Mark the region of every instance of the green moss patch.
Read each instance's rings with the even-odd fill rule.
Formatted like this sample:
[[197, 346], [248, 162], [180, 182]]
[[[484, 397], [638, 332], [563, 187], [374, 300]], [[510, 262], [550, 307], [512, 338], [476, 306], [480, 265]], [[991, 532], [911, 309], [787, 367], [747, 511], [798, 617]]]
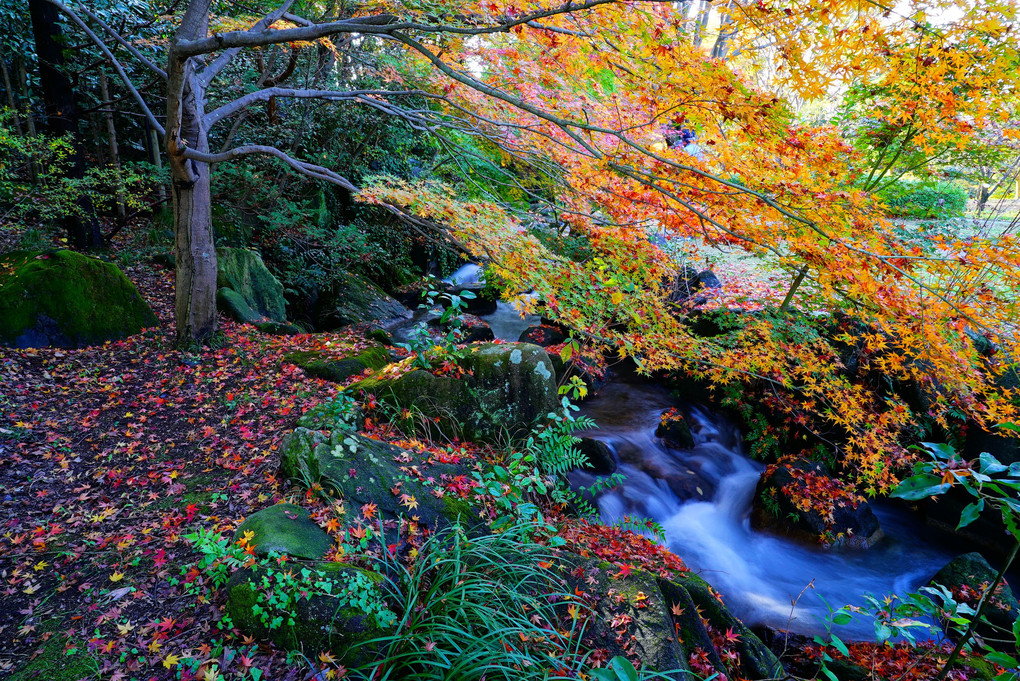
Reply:
[[158, 325], [158, 321], [135, 287], [115, 265], [68, 250], [48, 252], [14, 252], [0, 258], [0, 344], [21, 348], [34, 347], [83, 347], [123, 338], [139, 332], [144, 328]]

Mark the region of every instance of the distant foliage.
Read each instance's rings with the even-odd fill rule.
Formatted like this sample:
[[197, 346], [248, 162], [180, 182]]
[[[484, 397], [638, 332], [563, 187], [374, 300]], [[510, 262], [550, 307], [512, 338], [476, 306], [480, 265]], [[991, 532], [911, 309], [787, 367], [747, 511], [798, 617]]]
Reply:
[[937, 182], [898, 181], [894, 184], [878, 193], [879, 197], [887, 205], [889, 214], [896, 217], [931, 219], [941, 219], [961, 216], [966, 208], [967, 191], [959, 185], [948, 182]]

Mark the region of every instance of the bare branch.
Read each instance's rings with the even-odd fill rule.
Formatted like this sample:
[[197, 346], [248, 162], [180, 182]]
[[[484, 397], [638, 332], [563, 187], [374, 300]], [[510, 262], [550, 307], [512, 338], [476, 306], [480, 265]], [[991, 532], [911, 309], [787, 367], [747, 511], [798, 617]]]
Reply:
[[[203, 86], [207, 87], [212, 81], [230, 62], [243, 46], [239, 46], [225, 51], [203, 70], [199, 77]], [[282, 6], [259, 20], [248, 32], [262, 32], [287, 13], [295, 0], [285, 0]], [[186, 52], [176, 51], [184, 57], [189, 56]]]
[[325, 167], [299, 160], [272, 146], [260, 145], [245, 145], [220, 153], [207, 153], [188, 148], [184, 150], [183, 154], [185, 158], [210, 164], [228, 161], [244, 156], [258, 154], [272, 156], [281, 160], [293, 169], [309, 177], [331, 183], [344, 188], [353, 193], [358, 191], [357, 187], [346, 178]]
[[70, 8], [59, 0], [46, 0], [70, 18], [96, 45], [107, 58], [143, 112], [151, 125], [162, 134], [165, 133], [165, 129], [157, 120], [126, 73], [123, 67], [103, 40]]
[[426, 95], [421, 91], [354, 90], [350, 91], [342, 91], [270, 87], [243, 96], [208, 113], [205, 117], [205, 121], [209, 127], [254, 103], [266, 101], [273, 97], [308, 99], [319, 99], [329, 101], [347, 101], [358, 100], [363, 101], [372, 97]]
[[287, 42], [312, 41], [339, 33], [354, 33], [378, 35], [391, 35], [395, 31], [411, 31], [465, 35], [481, 35], [507, 32], [518, 26], [541, 19], [595, 8], [602, 5], [615, 4], [619, 0], [589, 0], [582, 3], [567, 2], [551, 8], [507, 18], [497, 23], [477, 26], [463, 26], [440, 24], [427, 24], [411, 21], [400, 21], [396, 15], [388, 14], [353, 18], [320, 24], [308, 22], [296, 28], [271, 31], [254, 29], [217, 34], [205, 38], [178, 42], [177, 51], [183, 58], [214, 52], [218, 50], [261, 46]]
[[143, 55], [134, 46], [94, 13], [84, 6], [79, 6], [80, 11], [96, 23], [112, 38], [119, 44], [126, 49], [137, 59], [144, 65], [165, 80], [168, 77], [166, 71], [161, 68]]

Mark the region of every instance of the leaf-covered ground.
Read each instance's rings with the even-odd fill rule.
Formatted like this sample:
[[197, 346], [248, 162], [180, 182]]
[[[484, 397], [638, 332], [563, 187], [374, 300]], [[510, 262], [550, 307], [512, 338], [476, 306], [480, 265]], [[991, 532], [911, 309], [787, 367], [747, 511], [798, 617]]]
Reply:
[[[141, 265], [126, 271], [156, 312], [161, 325], [129, 339], [87, 349], [0, 350], [0, 503], [3, 509], [0, 533], [0, 679], [190, 679], [195, 666], [218, 670], [210, 678], [298, 679], [339, 677], [341, 667], [328, 656], [295, 664], [281, 651], [220, 629], [222, 598], [192, 566], [200, 556], [183, 537], [200, 529], [229, 533], [249, 514], [283, 500], [300, 502], [338, 539], [372, 521], [373, 508], [352, 509], [347, 528], [324, 502], [277, 478], [279, 442], [302, 413], [337, 394], [337, 385], [311, 377], [281, 358], [294, 350], [330, 350], [342, 355], [355, 353], [368, 343], [358, 331], [277, 338], [221, 319], [224, 341], [221, 348], [190, 354], [173, 348], [172, 272]], [[624, 574], [633, 566], [664, 574], [685, 569], [677, 557], [639, 535], [558, 517], [572, 551], [616, 562]], [[365, 423], [371, 436], [393, 440], [425, 461], [444, 451], [378, 427], [371, 417]], [[463, 442], [457, 450], [471, 459], [487, 453]]]
[[214, 644], [219, 609], [206, 594], [189, 595], [184, 588], [191, 575], [181, 570], [197, 557], [181, 537], [199, 527], [230, 531], [242, 517], [283, 498], [288, 492], [275, 475], [278, 442], [302, 411], [334, 394], [336, 388], [280, 361], [286, 351], [311, 347], [353, 348], [364, 341], [349, 333], [281, 338], [259, 334], [254, 328], [224, 323], [225, 347], [192, 355], [172, 348], [172, 273], [141, 266], [127, 272], [159, 315], [161, 326], [129, 339], [83, 350], [0, 350], [0, 503], [3, 509], [0, 533], [0, 642], [0, 677], [26, 667], [40, 670], [39, 678], [54, 678], [53, 664], [68, 667], [69, 679], [91, 673], [103, 679], [176, 677], [180, 658], [220, 654], [219, 670], [239, 672], [256, 665], [271, 678], [296, 678], [278, 654], [236, 641], [225, 649]]

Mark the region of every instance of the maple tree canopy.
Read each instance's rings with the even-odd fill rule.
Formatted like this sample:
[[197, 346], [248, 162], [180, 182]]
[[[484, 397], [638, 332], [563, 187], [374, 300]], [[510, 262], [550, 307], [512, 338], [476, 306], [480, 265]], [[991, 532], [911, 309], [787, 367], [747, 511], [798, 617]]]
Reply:
[[[897, 437], [913, 416], [904, 404], [863, 390], [833, 368], [839, 362], [831, 344], [817, 338], [803, 344], [785, 330], [792, 312], [852, 320], [845, 340], [876, 353], [873, 366], [894, 380], [922, 381], [934, 395], [929, 414], [942, 423], [951, 408], [988, 427], [1017, 418], [1011, 390], [994, 387], [1014, 355], [1019, 251], [1012, 230], [992, 236], [919, 239], [886, 218], [871, 190], [890, 170], [885, 161], [876, 170], [835, 126], [802, 124], [788, 102], [791, 96], [810, 101], [850, 87], [865, 89], [864, 114], [908, 136], [914, 146], [933, 155], [943, 147], [965, 148], [988, 125], [1001, 125], [1015, 138], [1017, 59], [1014, 2], [921, 2], [893, 8], [874, 2], [730, 2], [727, 17], [739, 57], [723, 62], [696, 46], [684, 3], [616, 2], [517, 25], [508, 33], [480, 38], [447, 34], [431, 43], [403, 35], [411, 59], [394, 78], [430, 81], [446, 116], [487, 133], [506, 153], [507, 163], [527, 164], [546, 173], [554, 184], [560, 219], [590, 238], [597, 256], [582, 265], [552, 254], [523, 229], [519, 217], [494, 204], [460, 202], [441, 187], [379, 179], [360, 194], [363, 201], [409, 206], [421, 216], [444, 222], [475, 254], [488, 256], [510, 291], [536, 290], [544, 312], [619, 352], [639, 356], [647, 370], [685, 368], [721, 383], [745, 377], [796, 390], [815, 417], [851, 433], [846, 454], [875, 490], [893, 481], [888, 464], [906, 457]], [[649, 236], [743, 249], [786, 273], [789, 289], [780, 292], [771, 314], [747, 315], [738, 339], [723, 345], [693, 335], [662, 289], [677, 267]], [[536, 11], [546, 3], [482, 3], [459, 7], [467, 25]], [[666, 144], [670, 128], [695, 131], [697, 149]], [[991, 359], [980, 357], [973, 338], [981, 335], [999, 347]], [[771, 74], [765, 88], [743, 73], [762, 74]]]

